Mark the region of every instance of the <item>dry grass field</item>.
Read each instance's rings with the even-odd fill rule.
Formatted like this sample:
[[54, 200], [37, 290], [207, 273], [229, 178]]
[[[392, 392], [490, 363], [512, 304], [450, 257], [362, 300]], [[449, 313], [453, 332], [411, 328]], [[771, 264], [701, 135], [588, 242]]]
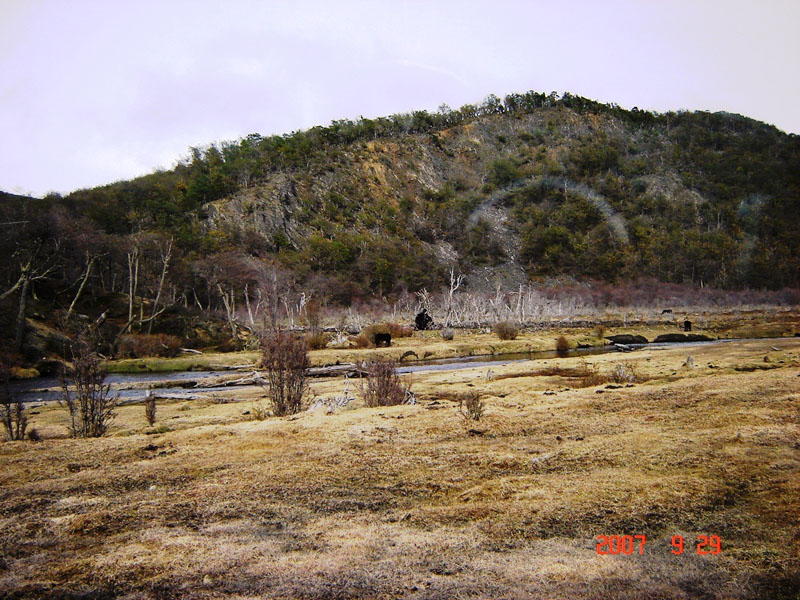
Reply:
[[[66, 439], [67, 414], [56, 406], [37, 407], [31, 423], [45, 438], [40, 442], [0, 443], [0, 598], [579, 598], [797, 598], [800, 581], [800, 337], [538, 361], [411, 376], [418, 405], [367, 409], [358, 401], [329, 415], [323, 408], [286, 418], [249, 419], [258, 392], [230, 389], [213, 400], [160, 402], [156, 427], [148, 427], [141, 404], [122, 406], [108, 438], [90, 440]], [[597, 535], [647, 535], [642, 554], [597, 555]], [[632, 385], [588, 385], [576, 375], [587, 366], [604, 374], [623, 362], [638, 375]], [[454, 399], [464, 391], [478, 391], [486, 404], [485, 417], [468, 425], [459, 416]], [[715, 555], [697, 555], [698, 535], [719, 535], [723, 551]], [[311, 382], [316, 396], [342, 393], [341, 378]], [[672, 555], [671, 537], [678, 534], [687, 541], [683, 555]]]

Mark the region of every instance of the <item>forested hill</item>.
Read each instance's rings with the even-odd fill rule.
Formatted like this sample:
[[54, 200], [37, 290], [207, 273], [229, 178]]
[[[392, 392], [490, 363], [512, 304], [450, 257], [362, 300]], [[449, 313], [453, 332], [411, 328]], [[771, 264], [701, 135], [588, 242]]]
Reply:
[[[2, 267], [3, 312], [17, 311], [17, 291], [26, 277], [35, 283], [36, 293], [66, 311], [85, 279], [81, 300], [130, 293], [132, 276], [152, 301], [160, 293], [201, 307], [222, 306], [225, 281], [233, 282], [241, 301], [245, 283], [256, 281], [265, 264], [274, 265], [316, 294], [346, 305], [355, 298], [440, 287], [451, 266], [467, 274], [468, 285], [512, 284], [554, 276], [615, 281], [646, 277], [729, 288], [796, 288], [800, 281], [800, 138], [736, 114], [689, 112], [659, 114], [602, 104], [575, 96], [527, 92], [460, 108], [347, 121], [280, 136], [258, 136], [192, 149], [189, 159], [169, 170], [92, 189], [37, 200], [3, 197], [1, 222], [26, 222], [2, 228]], [[161, 277], [168, 249], [170, 265]], [[140, 272], [128, 269], [134, 259]]]

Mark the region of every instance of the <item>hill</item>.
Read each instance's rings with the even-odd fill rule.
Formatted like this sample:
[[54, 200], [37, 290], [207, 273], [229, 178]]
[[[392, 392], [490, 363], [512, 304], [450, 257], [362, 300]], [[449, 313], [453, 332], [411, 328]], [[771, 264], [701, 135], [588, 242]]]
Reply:
[[[94, 316], [119, 301], [118, 311], [145, 318], [167, 304], [234, 313], [236, 304], [258, 301], [253, 291], [264, 283], [267, 270], [299, 285], [310, 295], [344, 307], [360, 300], [442, 287], [450, 269], [465, 274], [472, 289], [506, 288], [533, 281], [625, 281], [647, 277], [666, 282], [727, 289], [799, 287], [800, 271], [800, 139], [752, 119], [725, 113], [683, 112], [660, 114], [602, 104], [575, 96], [527, 92], [460, 108], [347, 121], [280, 136], [250, 135], [243, 139], [192, 149], [190, 158], [169, 170], [92, 189], [21, 202], [2, 200], [4, 221], [29, 220], [0, 241], [5, 254], [21, 258], [2, 265], [3, 292], [23, 279], [25, 261], [35, 256], [28, 274], [36, 279], [37, 297], [66, 312], [71, 303]], [[7, 318], [18, 306], [3, 304]]]

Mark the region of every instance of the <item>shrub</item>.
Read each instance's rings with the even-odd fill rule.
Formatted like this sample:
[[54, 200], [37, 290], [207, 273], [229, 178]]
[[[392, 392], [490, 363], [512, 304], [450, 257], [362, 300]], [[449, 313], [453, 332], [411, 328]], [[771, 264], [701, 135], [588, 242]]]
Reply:
[[362, 364], [362, 368], [366, 373], [366, 379], [362, 383], [361, 392], [366, 406], [370, 407], [398, 405], [403, 403], [410, 388], [402, 384], [396, 372], [396, 364], [393, 359], [372, 361]]
[[72, 347], [72, 368], [63, 367], [61, 375], [62, 397], [59, 403], [67, 408], [71, 419], [70, 432], [73, 437], [84, 438], [104, 436], [114, 418], [118, 397], [109, 395], [110, 386], [104, 384], [106, 373], [101, 367], [100, 357], [94, 352], [86, 339], [80, 338]]
[[320, 332], [316, 334], [310, 334], [305, 337], [306, 344], [310, 350], [318, 350], [326, 348], [330, 340], [328, 333]]
[[413, 327], [400, 324], [392, 322], [388, 322], [386, 326], [392, 338], [397, 338], [412, 337], [414, 332], [414, 328]]
[[251, 414], [252, 418], [259, 421], [264, 421], [267, 417], [269, 412], [263, 403], [259, 402], [255, 402], [251, 410]]
[[145, 409], [145, 417], [148, 423], [151, 427], [155, 424], [156, 420], [156, 399], [154, 396], [150, 395], [148, 390], [148, 395], [146, 396], [144, 405]]
[[494, 327], [494, 331], [497, 336], [502, 340], [515, 340], [518, 334], [518, 330], [515, 325], [508, 321], [507, 321], [497, 323]]
[[440, 334], [443, 339], [447, 341], [452, 341], [454, 338], [455, 332], [453, 328], [447, 327], [441, 330]]
[[391, 335], [393, 339], [396, 338], [409, 337], [413, 336], [414, 330], [412, 326], [406, 326], [396, 323], [383, 323], [373, 324], [364, 328], [354, 340], [357, 348], [367, 348], [374, 347], [374, 338], [376, 333], [387, 333]]
[[24, 404], [21, 401], [12, 399], [8, 384], [11, 376], [10, 363], [6, 358], [0, 355], [0, 419], [2, 422], [9, 440], [12, 441], [24, 440], [27, 426], [27, 416]]
[[616, 383], [632, 383], [638, 381], [639, 377], [635, 363], [629, 362], [625, 362], [623, 363], [619, 363], [615, 365], [611, 372], [610, 379]]
[[263, 336], [261, 340], [262, 358], [262, 365], [266, 372], [269, 385], [268, 394], [273, 414], [277, 416], [284, 416], [294, 414], [300, 411], [303, 398], [307, 389], [307, 371], [310, 365], [308, 355], [308, 348], [305, 341], [283, 331], [276, 331]]
[[482, 416], [483, 416], [485, 405], [477, 392], [469, 392], [459, 396], [458, 401], [458, 410], [463, 419], [468, 422], [471, 421], [479, 421]]
[[170, 357], [178, 356], [177, 355], [181, 346], [181, 340], [175, 336], [164, 334], [132, 334], [123, 336], [120, 340], [117, 350], [117, 358]]
[[609, 382], [609, 377], [600, 374], [598, 366], [589, 364], [584, 361], [580, 370], [580, 383], [581, 387], [591, 387]]
[[594, 329], [594, 331], [595, 337], [600, 338], [604, 338], [606, 331], [606, 330], [605, 326], [601, 325], [596, 325]]
[[569, 342], [566, 337], [562, 335], [556, 339], [556, 350], [560, 352], [565, 352], [569, 350], [570, 346]]

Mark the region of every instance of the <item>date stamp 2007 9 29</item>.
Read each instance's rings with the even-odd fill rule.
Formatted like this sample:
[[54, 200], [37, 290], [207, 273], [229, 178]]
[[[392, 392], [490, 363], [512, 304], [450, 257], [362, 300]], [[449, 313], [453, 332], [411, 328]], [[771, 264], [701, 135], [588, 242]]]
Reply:
[[[599, 535], [596, 549], [597, 554], [604, 555], [632, 554], [636, 552], [644, 555], [644, 548], [647, 540], [645, 535]], [[696, 551], [698, 555], [715, 555], [721, 553], [721, 540], [719, 536], [713, 535], [698, 535], [696, 543]], [[684, 538], [678, 534], [671, 537], [672, 554], [679, 555], [684, 553]]]

